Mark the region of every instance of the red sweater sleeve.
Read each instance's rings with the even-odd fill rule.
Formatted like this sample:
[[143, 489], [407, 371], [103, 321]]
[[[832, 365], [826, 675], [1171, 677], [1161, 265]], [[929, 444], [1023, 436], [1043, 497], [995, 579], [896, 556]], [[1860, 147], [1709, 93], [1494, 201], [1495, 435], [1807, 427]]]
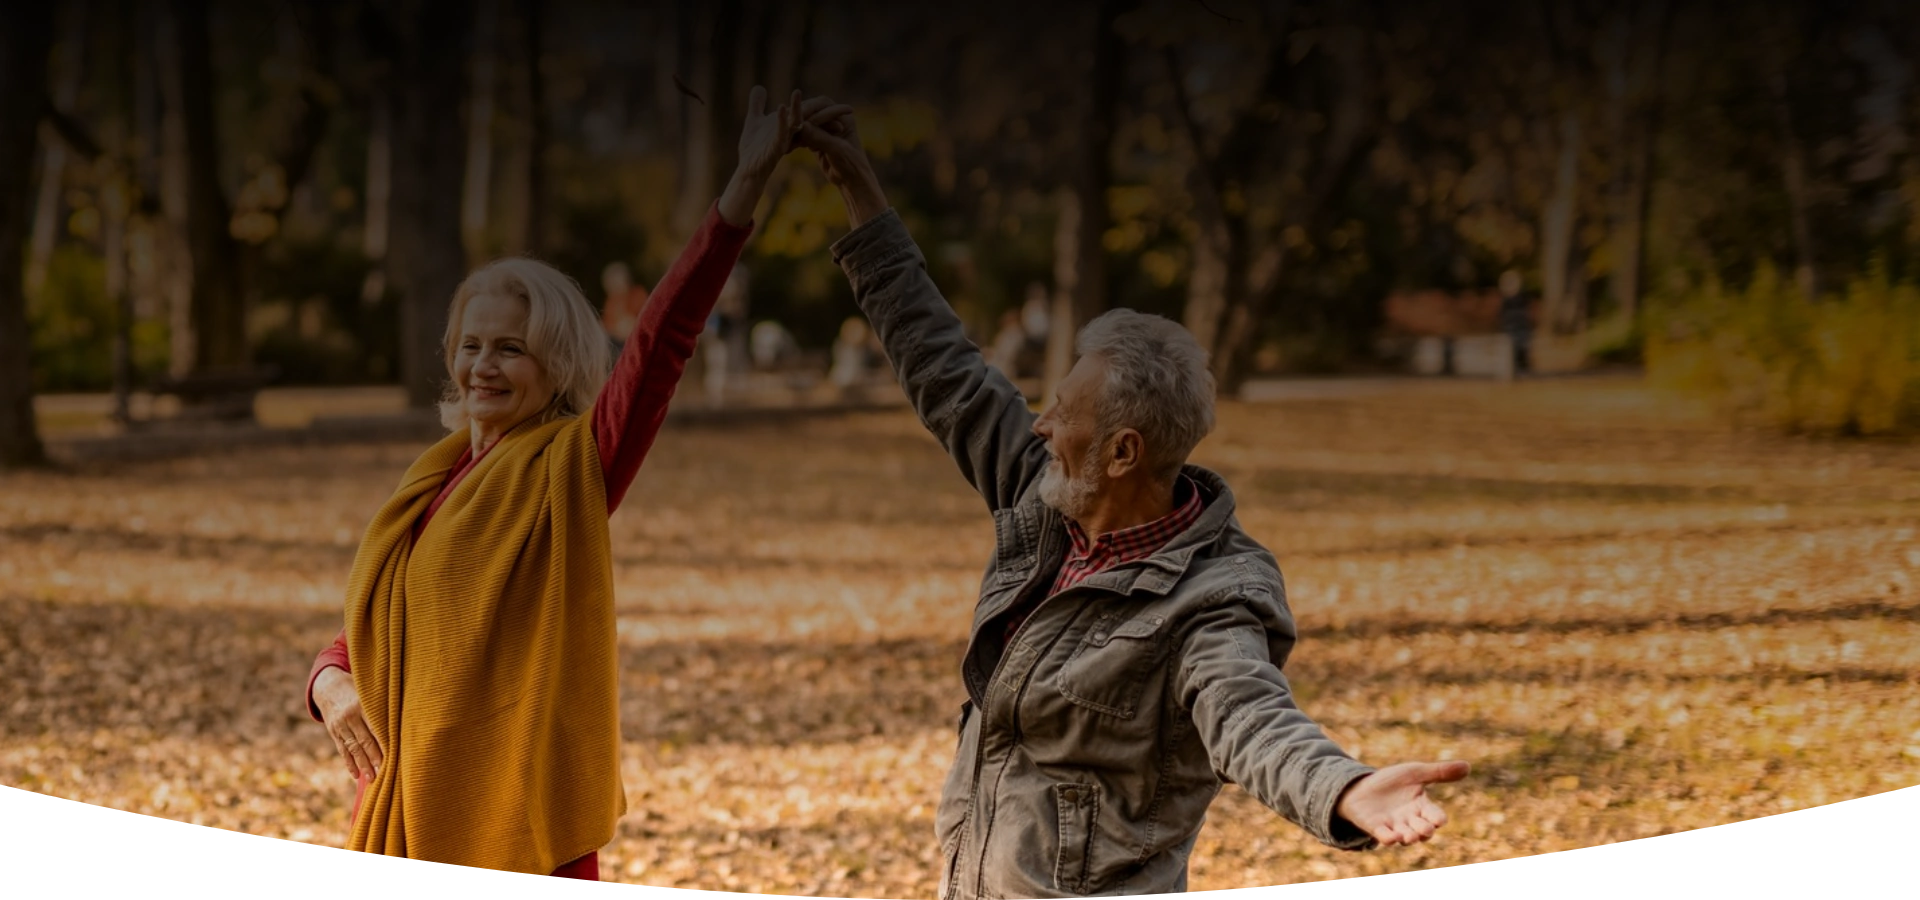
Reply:
[[350, 667], [344, 627], [331, 644], [318, 655], [311, 670], [307, 684], [306, 695], [307, 711], [315, 722], [324, 721], [313, 699], [313, 686], [319, 675], [326, 667], [335, 666], [349, 672]]
[[720, 216], [715, 205], [671, 268], [655, 288], [594, 407], [592, 427], [603, 466], [609, 515], [618, 508], [662, 425], [670, 401], [707, 320], [753, 226], [733, 227]]

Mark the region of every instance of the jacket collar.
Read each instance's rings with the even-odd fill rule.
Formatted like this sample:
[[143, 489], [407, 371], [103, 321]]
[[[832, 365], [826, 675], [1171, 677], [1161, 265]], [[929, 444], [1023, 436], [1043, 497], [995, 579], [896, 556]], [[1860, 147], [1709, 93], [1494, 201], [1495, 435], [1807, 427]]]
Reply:
[[[1181, 470], [1201, 491], [1204, 507], [1198, 519], [1152, 555], [1087, 578], [1081, 585], [1124, 593], [1140, 591], [1164, 597], [1183, 578], [1200, 549], [1213, 545], [1234, 522], [1235, 502], [1233, 494], [1222, 477], [1203, 467], [1187, 463]], [[1043, 533], [1058, 532], [1061, 541], [1066, 542], [1066, 520], [1060, 513], [1038, 499], [1037, 494], [1031, 502], [1039, 507]]]

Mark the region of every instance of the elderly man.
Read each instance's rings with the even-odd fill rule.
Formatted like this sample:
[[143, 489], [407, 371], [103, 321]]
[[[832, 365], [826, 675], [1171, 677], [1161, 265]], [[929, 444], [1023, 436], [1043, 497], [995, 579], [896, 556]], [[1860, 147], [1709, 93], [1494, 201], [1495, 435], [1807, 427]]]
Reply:
[[1059, 386], [1055, 404], [1037, 419], [1007, 377], [987, 365], [928, 276], [922, 255], [888, 205], [848, 118], [831, 132], [808, 125], [798, 135], [842, 193], [854, 229], [832, 248], [921, 419], [953, 456], [993, 513], [997, 536], [961, 669], [970, 700], [961, 709], [959, 746], [935, 818], [944, 861], [942, 898], [987, 898], [1167, 892], [1186, 888], [1186, 860], [1221, 781], [1230, 780], [1325, 843], [1350, 849], [1427, 840], [1446, 819], [1425, 786], [1466, 777], [1467, 763], [1407, 763], [1376, 771], [1344, 754], [1296, 704], [1281, 668], [1296, 638], [1276, 561], [1235, 522], [1233, 495], [1219, 475], [1184, 461], [1213, 425], [1213, 387], [1203, 351], [1184, 329], [1162, 318], [1117, 309], [1093, 321], [1077, 337], [1079, 361]]

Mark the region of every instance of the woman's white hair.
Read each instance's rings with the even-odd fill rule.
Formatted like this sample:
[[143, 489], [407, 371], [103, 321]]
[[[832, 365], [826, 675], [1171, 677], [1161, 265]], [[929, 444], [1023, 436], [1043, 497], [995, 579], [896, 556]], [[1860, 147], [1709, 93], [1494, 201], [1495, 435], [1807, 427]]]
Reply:
[[1164, 480], [1171, 480], [1196, 446], [1213, 428], [1215, 383], [1208, 367], [1208, 356], [1188, 330], [1167, 318], [1116, 308], [1091, 321], [1076, 337], [1077, 354], [1101, 358], [1106, 363], [1106, 377], [1095, 403], [1096, 446], [1103, 446], [1121, 428], [1134, 428], [1144, 439], [1147, 471]]
[[465, 307], [473, 297], [484, 295], [516, 297], [527, 304], [526, 338], [530, 355], [539, 363], [556, 390], [554, 400], [538, 416], [542, 421], [581, 415], [591, 406], [609, 377], [612, 362], [610, 345], [595, 310], [573, 279], [542, 261], [516, 257], [497, 260], [472, 272], [460, 285], [450, 303], [444, 349], [449, 380], [439, 408], [442, 422], [451, 432], [466, 428], [469, 420], [462, 403], [460, 386], [452, 379]]

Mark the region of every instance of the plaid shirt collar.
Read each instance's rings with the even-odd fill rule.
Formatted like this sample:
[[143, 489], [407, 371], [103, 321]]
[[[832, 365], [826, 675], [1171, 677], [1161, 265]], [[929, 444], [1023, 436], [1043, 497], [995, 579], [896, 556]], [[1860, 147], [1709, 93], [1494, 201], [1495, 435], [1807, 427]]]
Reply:
[[1126, 563], [1144, 559], [1156, 553], [1175, 537], [1193, 525], [1205, 510], [1200, 491], [1188, 476], [1182, 474], [1176, 483], [1174, 509], [1167, 514], [1150, 522], [1090, 538], [1080, 524], [1070, 518], [1065, 521], [1072, 544], [1054, 587], [1055, 592], [1074, 585], [1087, 578]]
[[1183, 473], [1175, 484], [1174, 510], [1154, 521], [1089, 539], [1081, 526], [1070, 517], [1065, 520], [1072, 544], [1048, 594], [1035, 596], [1013, 608], [1002, 633], [1002, 642], [1011, 642], [1026, 619], [1044, 598], [1075, 586], [1088, 578], [1123, 564], [1149, 557], [1199, 520], [1205, 508], [1198, 485]]

